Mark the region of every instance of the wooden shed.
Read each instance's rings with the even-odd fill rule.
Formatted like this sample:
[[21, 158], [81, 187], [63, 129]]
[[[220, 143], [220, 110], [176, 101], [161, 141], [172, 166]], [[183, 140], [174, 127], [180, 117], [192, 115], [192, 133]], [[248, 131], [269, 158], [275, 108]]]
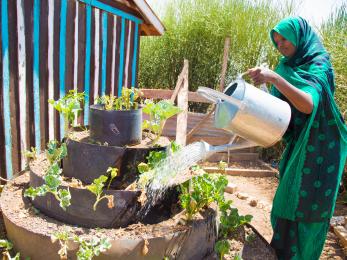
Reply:
[[25, 162], [22, 152], [34, 146], [38, 151], [43, 150], [46, 143], [50, 140], [55, 139], [59, 140], [62, 135], [62, 125], [58, 115], [48, 103], [48, 99], [57, 99], [65, 95], [70, 89], [75, 89], [86, 94], [84, 111], [79, 119], [79, 123], [88, 125], [88, 106], [94, 102], [94, 97], [106, 94], [119, 94], [123, 86], [129, 87], [137, 85], [137, 75], [140, 35], [161, 35], [164, 31], [163, 25], [147, 3], [143, 0], [1, 0], [0, 9], [1, 16], [0, 23], [0, 56], [0, 172], [1, 176], [10, 178], [15, 173], [24, 168]]

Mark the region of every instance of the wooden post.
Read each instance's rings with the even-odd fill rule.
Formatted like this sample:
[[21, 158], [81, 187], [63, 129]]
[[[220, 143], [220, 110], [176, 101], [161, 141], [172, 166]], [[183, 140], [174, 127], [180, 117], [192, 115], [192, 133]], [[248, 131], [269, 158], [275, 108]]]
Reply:
[[219, 89], [222, 93], [223, 89], [224, 91], [225, 79], [227, 69], [228, 57], [230, 45], [230, 37], [227, 37], [225, 40], [224, 50], [223, 57], [222, 69], [221, 78]]
[[183, 83], [184, 83], [185, 78], [184, 78], [187, 73], [188, 75], [188, 69], [189, 65], [188, 60], [184, 60], [184, 66], [181, 72], [178, 77], [174, 91], [170, 99], [172, 103], [173, 102], [175, 101], [178, 94], [181, 88]]
[[[177, 97], [177, 105], [182, 111], [182, 112], [178, 114], [177, 118], [176, 135], [176, 141], [179, 145], [184, 146], [186, 145], [187, 137], [187, 130], [188, 108], [188, 91], [189, 87], [188, 80], [188, 69], [189, 63], [188, 65], [188, 60], [184, 60], [184, 68], [182, 72], [184, 72], [183, 77], [183, 86], [179, 89]], [[175, 94], [176, 90], [174, 93]]]

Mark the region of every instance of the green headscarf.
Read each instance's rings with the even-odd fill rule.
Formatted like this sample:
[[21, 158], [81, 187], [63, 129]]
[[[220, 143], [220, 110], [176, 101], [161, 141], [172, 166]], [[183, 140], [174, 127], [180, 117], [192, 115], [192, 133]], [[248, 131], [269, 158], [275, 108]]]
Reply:
[[[295, 54], [291, 57], [282, 57], [275, 71], [294, 86], [311, 95], [313, 102], [313, 110], [311, 114], [307, 115], [300, 112], [291, 105], [292, 117], [290, 125], [284, 137], [286, 148], [280, 163], [280, 183], [275, 196], [272, 212], [273, 216], [292, 220], [317, 222], [329, 219], [333, 213], [339, 185], [342, 175], [347, 153], [347, 129], [333, 97], [335, 88], [333, 71], [329, 55], [324, 48], [318, 36], [302, 17], [292, 17], [281, 20], [269, 34], [276, 48], [272, 33], [277, 32], [292, 43], [296, 48]], [[290, 103], [273, 85], [272, 94]]]

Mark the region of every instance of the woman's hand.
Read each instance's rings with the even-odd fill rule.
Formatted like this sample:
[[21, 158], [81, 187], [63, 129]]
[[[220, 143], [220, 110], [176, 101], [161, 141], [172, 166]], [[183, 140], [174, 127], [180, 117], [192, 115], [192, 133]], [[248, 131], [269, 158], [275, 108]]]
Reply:
[[246, 72], [251, 78], [254, 81], [255, 85], [266, 83], [270, 83], [276, 86], [276, 87], [292, 104], [296, 109], [303, 113], [308, 114], [312, 113], [313, 105], [313, 101], [311, 95], [305, 92], [294, 86], [278, 74], [271, 70], [267, 68], [261, 67], [257, 67], [250, 69]]
[[275, 79], [276, 79], [277, 74], [273, 71], [267, 68], [261, 67], [256, 67], [248, 70], [247, 73], [251, 78], [256, 86], [264, 83], [269, 83], [273, 84]]

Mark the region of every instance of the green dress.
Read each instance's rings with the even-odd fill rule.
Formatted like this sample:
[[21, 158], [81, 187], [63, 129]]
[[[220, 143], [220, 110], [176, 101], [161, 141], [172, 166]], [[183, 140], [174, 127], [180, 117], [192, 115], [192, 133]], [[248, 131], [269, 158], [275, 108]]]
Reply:
[[280, 182], [274, 198], [271, 218], [274, 234], [271, 244], [275, 249], [279, 259], [289, 259], [314, 260], [318, 259], [323, 248], [329, 226], [329, 221], [333, 214], [340, 181], [342, 176], [347, 153], [347, 128], [336, 104], [333, 97], [335, 88], [334, 75], [329, 56], [317, 35], [304, 19], [291, 17], [281, 21], [270, 33], [272, 41], [276, 47], [272, 33], [277, 32], [292, 43], [296, 48], [296, 52], [293, 57], [282, 57], [275, 71], [294, 86], [311, 95], [313, 102], [313, 112], [308, 115], [297, 111], [280, 92], [273, 85], [272, 94], [286, 101], [291, 105], [292, 113], [291, 121], [287, 131], [284, 136], [286, 147], [280, 163]]

